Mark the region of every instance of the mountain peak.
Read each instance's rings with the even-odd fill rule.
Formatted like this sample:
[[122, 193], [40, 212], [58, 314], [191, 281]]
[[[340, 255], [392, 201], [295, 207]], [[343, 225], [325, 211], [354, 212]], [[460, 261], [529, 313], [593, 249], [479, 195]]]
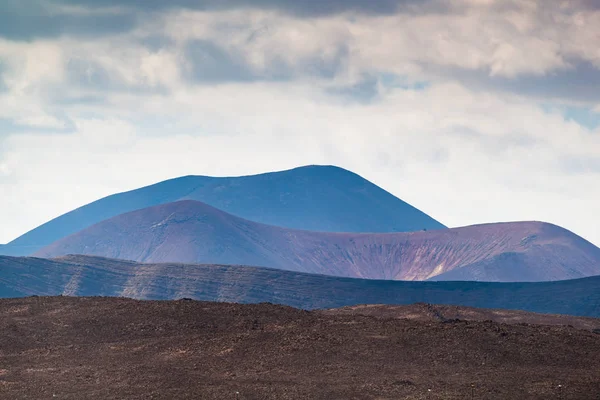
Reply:
[[197, 200], [236, 216], [260, 223], [295, 229], [329, 232], [398, 232], [445, 229], [443, 225], [426, 214], [351, 171], [333, 165], [308, 165], [289, 170], [237, 177], [186, 176], [169, 180], [135, 190], [106, 197], [61, 216], [25, 234], [0, 250], [3, 254], [16, 255], [28, 255], [51, 243], [102, 221], [124, 213], [181, 200]]

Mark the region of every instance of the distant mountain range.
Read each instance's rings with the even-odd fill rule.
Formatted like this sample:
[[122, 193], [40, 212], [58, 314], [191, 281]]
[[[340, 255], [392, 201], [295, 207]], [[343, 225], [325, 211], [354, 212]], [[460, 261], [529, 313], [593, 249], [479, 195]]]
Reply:
[[379, 233], [373, 234], [312, 232], [265, 225], [239, 218], [197, 201], [181, 201], [152, 207], [124, 214], [99, 223], [63, 239], [35, 253], [39, 257], [56, 257], [71, 254], [83, 254], [152, 263], [165, 262], [251, 265], [336, 276], [375, 279], [408, 280], [468, 280], [509, 282], [514, 281], [547, 281], [579, 278], [600, 274], [600, 249], [575, 234], [554, 225], [536, 222], [500, 223], [441, 230], [404, 233]]
[[424, 213], [361, 177], [349, 171], [334, 166], [307, 166], [286, 171], [239, 177], [188, 176], [170, 180], [136, 190], [109, 196], [65, 214], [27, 233], [0, 249], [0, 254], [11, 255], [29, 255], [54, 242], [104, 220], [127, 212], [181, 200], [198, 200], [234, 215], [257, 222], [290, 228], [331, 232], [400, 232], [441, 229], [446, 227]]
[[29, 258], [0, 257], [0, 297], [18, 297], [34, 295], [102, 296], [119, 296], [143, 299], [170, 299], [191, 298], [199, 300], [246, 303], [270, 302], [307, 309], [330, 308], [363, 304], [409, 304], [420, 302], [490, 308], [515, 309], [546, 313], [596, 317], [600, 317], [600, 276], [568, 281], [533, 283], [432, 282], [404, 282], [340, 278], [271, 269], [239, 266], [162, 264], [145, 264], [91, 257], [75, 256], [56, 260]]

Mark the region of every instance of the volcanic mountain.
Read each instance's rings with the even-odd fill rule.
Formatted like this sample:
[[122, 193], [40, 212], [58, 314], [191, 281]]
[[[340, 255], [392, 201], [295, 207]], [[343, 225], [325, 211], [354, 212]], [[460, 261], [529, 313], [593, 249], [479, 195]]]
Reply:
[[[306, 309], [331, 308], [364, 304], [388, 304], [392, 305], [420, 303], [446, 304], [499, 309], [523, 310], [544, 313], [596, 317], [600, 317], [600, 276], [564, 281], [532, 283], [444, 282], [415, 282], [343, 278], [256, 267], [219, 265], [147, 264], [85, 256], [70, 256], [58, 259], [0, 257], [0, 297], [44, 296], [49, 295], [129, 297], [140, 299], [167, 300], [190, 298], [199, 300], [244, 303], [270, 302]], [[458, 314], [446, 308], [442, 313], [449, 316]], [[376, 311], [383, 315], [390, 310]], [[375, 313], [372, 307], [366, 313]], [[493, 318], [501, 318], [498, 312]]]
[[334, 166], [307, 166], [286, 171], [239, 177], [188, 176], [170, 180], [139, 189], [106, 197], [61, 216], [27, 233], [0, 249], [0, 254], [11, 255], [29, 255], [43, 247], [106, 219], [131, 211], [180, 200], [198, 200], [237, 216], [254, 221], [289, 228], [334, 232], [398, 232], [439, 229], [446, 227], [417, 209], [363, 178], [349, 171]]
[[56, 257], [71, 254], [82, 254], [154, 263], [166, 262], [251, 265], [337, 276], [376, 279], [407, 280], [445, 279], [446, 273], [460, 273], [461, 280], [499, 281], [546, 281], [578, 278], [600, 274], [600, 249], [569, 231], [553, 225], [536, 222], [490, 224], [443, 230], [385, 234], [329, 233], [295, 230], [261, 224], [236, 217], [197, 201], [180, 201], [127, 213], [102, 222], [61, 240], [35, 253], [40, 257]]

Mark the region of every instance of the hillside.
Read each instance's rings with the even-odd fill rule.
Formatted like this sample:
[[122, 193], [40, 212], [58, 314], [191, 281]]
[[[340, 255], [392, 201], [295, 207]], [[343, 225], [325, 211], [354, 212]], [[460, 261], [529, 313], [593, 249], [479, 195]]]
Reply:
[[197, 201], [181, 201], [127, 213], [102, 222], [57, 242], [34, 254], [40, 257], [55, 257], [70, 254], [83, 254], [145, 262], [166, 262], [252, 265], [337, 276], [377, 279], [410, 280], [443, 279], [448, 272], [466, 270], [461, 280], [500, 281], [544, 281], [573, 279], [600, 274], [600, 249], [571, 232], [553, 225], [535, 222], [500, 223], [424, 232], [376, 234], [328, 233], [293, 230], [256, 223], [236, 217]]
[[333, 277], [254, 267], [214, 265], [146, 264], [92, 257], [71, 256], [58, 260], [0, 257], [0, 297], [17, 297], [33, 295], [114, 296], [161, 300], [191, 298], [199, 300], [250, 303], [269, 302], [307, 309], [333, 308], [363, 304], [403, 304], [424, 303], [447, 304], [499, 309], [524, 310], [543, 313], [600, 317], [600, 276], [568, 281], [533, 283], [430, 282], [381, 281]]
[[330, 315], [268, 304], [252, 305], [206, 303], [189, 301], [151, 302], [102, 298], [37, 298], [0, 300], [0, 353], [2, 357], [0, 390], [4, 399], [184, 399], [461, 399], [560, 399], [595, 400], [600, 392], [599, 371], [600, 335], [566, 326], [512, 325], [491, 322], [382, 319], [358, 315]]
[[131, 211], [180, 200], [198, 200], [237, 216], [254, 221], [284, 227], [319, 231], [340, 232], [395, 232], [440, 229], [445, 227], [422, 212], [361, 177], [349, 171], [334, 166], [307, 166], [286, 171], [239, 177], [226, 177], [188, 176], [170, 180], [139, 189], [106, 197], [61, 216], [21, 236], [0, 250], [5, 255], [30, 255], [45, 246], [106, 219]]

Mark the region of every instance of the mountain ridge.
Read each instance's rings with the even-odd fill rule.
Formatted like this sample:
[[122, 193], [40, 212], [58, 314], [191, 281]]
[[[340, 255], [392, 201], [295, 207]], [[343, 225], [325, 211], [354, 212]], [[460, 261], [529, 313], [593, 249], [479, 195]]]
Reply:
[[[443, 279], [445, 273], [467, 267], [476, 280], [513, 281], [534, 281], [570, 279], [600, 274], [600, 249], [564, 228], [540, 222], [528, 222], [485, 224], [468, 227], [439, 230], [401, 233], [331, 233], [296, 230], [262, 224], [240, 218], [200, 202], [185, 200], [134, 211], [109, 219], [61, 240], [35, 253], [39, 257], [55, 257], [67, 254], [83, 254], [144, 262], [168, 262], [252, 265], [328, 275], [374, 279], [424, 280], [436, 277]], [[494, 273], [485, 273], [488, 268]]]
[[77, 255], [53, 259], [0, 256], [0, 297], [46, 296], [51, 295], [127, 297], [139, 299], [163, 300], [189, 298], [198, 300], [243, 303], [256, 303], [267, 302], [307, 309], [320, 309], [369, 304], [395, 304], [432, 303], [496, 309], [510, 309], [543, 313], [593, 317], [600, 317], [600, 276], [564, 281], [529, 283], [450, 282], [416, 282], [343, 278], [258, 267], [227, 265], [200, 265], [171, 263], [157, 264], [144, 264], [120, 260]]

